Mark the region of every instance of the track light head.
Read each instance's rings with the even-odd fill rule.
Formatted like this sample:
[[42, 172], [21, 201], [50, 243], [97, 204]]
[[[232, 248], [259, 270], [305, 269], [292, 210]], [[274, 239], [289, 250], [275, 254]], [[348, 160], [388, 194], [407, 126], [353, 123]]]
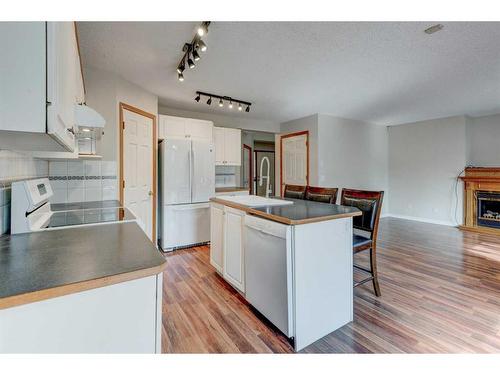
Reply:
[[203, 52], [205, 52], [207, 50], [207, 46], [204, 42], [203, 40], [199, 39], [197, 44], [199, 49]]
[[239, 103], [238, 108], [239, 111], [243, 111], [241, 110], [243, 109], [241, 103]]
[[195, 99], [196, 102], [199, 102], [201, 98], [200, 94], [198, 94]]
[[212, 99], [210, 96], [209, 99], [207, 101], [207, 105], [211, 105], [212, 101]]
[[196, 50], [193, 50], [192, 55], [194, 60], [197, 61], [200, 59], [200, 56]]
[[246, 112], [248, 113], [250, 110], [250, 106], [248, 105], [245, 111]]
[[230, 108], [228, 109], [231, 109], [233, 108], [233, 104], [231, 100], [228, 107]]
[[187, 62], [190, 69], [194, 68], [195, 66], [195, 65], [194, 61], [190, 58], [188, 58]]
[[221, 98], [219, 101], [219, 107], [223, 107], [223, 101]]
[[177, 72], [180, 74], [182, 74], [185, 69], [185, 64], [183, 59], [182, 61], [177, 68]]
[[198, 27], [197, 32], [197, 34], [201, 37], [208, 33], [208, 26], [209, 22], [204, 22]]
[[182, 73], [178, 73], [178, 80], [182, 82], [184, 81], [184, 77]]

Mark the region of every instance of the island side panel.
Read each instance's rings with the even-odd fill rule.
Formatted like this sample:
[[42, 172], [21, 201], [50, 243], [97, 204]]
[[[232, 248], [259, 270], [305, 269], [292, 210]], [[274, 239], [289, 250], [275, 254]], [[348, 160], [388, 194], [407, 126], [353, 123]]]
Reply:
[[0, 310], [0, 353], [157, 353], [157, 311], [158, 276], [154, 275], [143, 278], [59, 297]]
[[353, 262], [352, 239], [352, 217], [295, 226], [293, 228], [293, 236], [294, 292], [295, 328], [295, 350], [298, 351], [353, 320]]

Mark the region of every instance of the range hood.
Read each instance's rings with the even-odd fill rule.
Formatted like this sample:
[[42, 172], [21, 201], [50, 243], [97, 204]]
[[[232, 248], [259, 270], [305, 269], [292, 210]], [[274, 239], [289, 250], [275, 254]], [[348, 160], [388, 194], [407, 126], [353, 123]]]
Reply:
[[92, 108], [84, 104], [76, 104], [74, 108], [75, 114], [75, 125], [79, 127], [96, 128], [103, 128], [106, 122], [104, 118], [96, 111]]

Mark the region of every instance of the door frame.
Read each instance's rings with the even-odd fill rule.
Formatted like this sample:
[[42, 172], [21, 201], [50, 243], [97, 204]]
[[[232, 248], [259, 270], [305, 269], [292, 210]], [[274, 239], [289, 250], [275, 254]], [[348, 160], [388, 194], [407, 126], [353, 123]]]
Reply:
[[158, 147], [157, 136], [156, 115], [147, 112], [141, 109], [119, 101], [119, 196], [120, 204], [123, 205], [124, 193], [124, 167], [123, 163], [124, 159], [124, 149], [123, 145], [124, 137], [124, 122], [123, 111], [127, 110], [148, 118], [152, 119], [153, 124], [152, 155], [153, 179], [152, 184], [153, 200], [152, 209], [152, 241], [156, 246], [156, 238], [157, 232], [156, 227], [157, 185], [157, 152]]
[[283, 139], [297, 136], [306, 135], [306, 185], [309, 185], [309, 147], [309, 132], [308, 130], [302, 131], [281, 135], [280, 136], [280, 196], [283, 197], [283, 189], [284, 185], [283, 180]]
[[[253, 191], [253, 161], [252, 163], [253, 158], [252, 147], [248, 145], [244, 144], [243, 145], [243, 151], [248, 150], [249, 152], [249, 181], [250, 193], [248, 194], [252, 195]], [[243, 163], [243, 162], [244, 158], [242, 161], [242, 165]]]
[[[258, 155], [257, 155], [259, 152], [264, 153], [273, 153], [274, 155], [274, 160], [276, 157], [276, 152], [273, 150], [261, 150], [255, 149], [254, 152], [255, 158], [254, 156], [255, 164], [255, 179], [254, 183], [255, 191], [255, 195], [257, 195], [257, 187], [258, 189], [257, 182], [258, 184], [257, 174], [258, 170], [260, 172], [257, 165]], [[273, 183], [274, 181], [274, 188], [275, 190], [276, 170], [274, 170]]]

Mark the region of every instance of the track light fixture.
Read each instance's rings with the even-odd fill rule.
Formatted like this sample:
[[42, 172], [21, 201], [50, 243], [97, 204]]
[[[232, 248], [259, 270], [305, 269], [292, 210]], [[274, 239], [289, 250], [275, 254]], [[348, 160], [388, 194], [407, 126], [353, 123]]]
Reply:
[[206, 103], [207, 105], [211, 105], [212, 101], [212, 98], [219, 99], [218, 106], [223, 108], [224, 102], [228, 102], [228, 108], [231, 110], [236, 103], [238, 106], [238, 111], [243, 111], [243, 105], [246, 105], [245, 113], [250, 111], [250, 107], [252, 103], [245, 101], [237, 99], [232, 98], [228, 96], [223, 96], [204, 92], [198, 91], [196, 93], [195, 101], [199, 103], [202, 95], [209, 98]]
[[201, 57], [198, 51], [204, 52], [207, 50], [207, 46], [203, 40], [201, 40], [201, 36], [208, 34], [208, 26], [210, 25], [210, 21], [205, 21], [197, 28], [197, 32], [190, 43], [184, 43], [182, 50], [184, 53], [177, 67], [178, 78], [180, 82], [184, 80], [183, 73], [185, 69], [186, 63], [190, 69], [195, 67], [195, 61], [199, 61]]

